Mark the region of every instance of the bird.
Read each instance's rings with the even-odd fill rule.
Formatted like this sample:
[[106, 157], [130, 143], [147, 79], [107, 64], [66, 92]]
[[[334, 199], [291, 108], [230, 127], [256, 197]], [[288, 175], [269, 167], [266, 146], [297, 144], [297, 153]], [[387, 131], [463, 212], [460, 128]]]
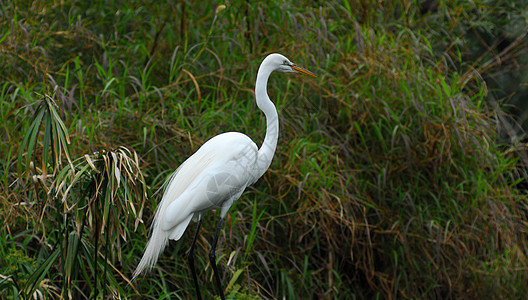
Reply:
[[272, 72], [297, 73], [318, 77], [313, 73], [293, 63], [282, 54], [272, 53], [265, 57], [258, 70], [255, 87], [255, 97], [258, 108], [264, 113], [266, 120], [266, 132], [264, 140], [260, 148], [245, 134], [238, 132], [226, 132], [213, 137], [206, 142], [176, 169], [166, 182], [162, 198], [157, 208], [151, 227], [151, 233], [143, 255], [133, 274], [133, 281], [146, 270], [154, 266], [169, 240], [179, 240], [192, 220], [197, 221], [195, 233], [187, 257], [194, 283], [197, 299], [202, 299], [194, 264], [194, 249], [204, 214], [213, 209], [220, 210], [220, 216], [209, 254], [216, 284], [221, 300], [225, 298], [216, 263], [216, 247], [219, 235], [224, 223], [224, 219], [230, 207], [237, 201], [248, 186], [254, 184], [268, 169], [272, 161], [277, 145], [279, 133], [279, 123], [277, 109], [267, 94], [267, 83]]

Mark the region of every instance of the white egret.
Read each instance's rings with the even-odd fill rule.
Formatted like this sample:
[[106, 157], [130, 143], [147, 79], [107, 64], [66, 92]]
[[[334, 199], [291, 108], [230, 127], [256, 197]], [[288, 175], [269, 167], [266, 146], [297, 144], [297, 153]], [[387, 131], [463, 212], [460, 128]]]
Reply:
[[266, 135], [260, 150], [256, 145], [247, 135], [237, 132], [223, 133], [212, 138], [205, 143], [174, 172], [165, 188], [164, 194], [155, 214], [150, 237], [144, 254], [133, 275], [133, 280], [146, 269], [152, 268], [169, 239], [176, 240], [180, 239], [192, 219], [198, 222], [195, 234], [187, 257], [193, 278], [198, 299], [202, 299], [194, 266], [194, 248], [204, 213], [212, 209], [221, 209], [220, 218], [209, 254], [210, 262], [213, 268], [215, 279], [221, 298], [225, 299], [216, 264], [215, 251], [219, 234], [224, 222], [224, 218], [230, 207], [241, 195], [246, 187], [254, 183], [263, 175], [270, 165], [276, 148], [279, 131], [279, 126], [277, 110], [267, 94], [267, 84], [269, 76], [273, 71], [286, 72], [296, 72], [316, 77], [314, 74], [294, 64], [281, 54], [270, 54], [261, 63], [256, 79], [255, 94], [257, 106], [264, 112], [267, 123]]

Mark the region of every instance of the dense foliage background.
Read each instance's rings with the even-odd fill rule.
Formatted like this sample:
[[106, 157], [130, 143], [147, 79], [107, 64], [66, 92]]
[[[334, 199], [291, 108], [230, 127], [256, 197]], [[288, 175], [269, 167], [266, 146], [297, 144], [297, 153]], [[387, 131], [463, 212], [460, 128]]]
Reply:
[[[129, 281], [148, 239], [148, 229], [161, 194], [155, 194], [169, 174], [207, 139], [224, 131], [243, 131], [260, 144], [265, 134], [265, 119], [254, 103], [254, 80], [260, 62], [267, 53], [279, 52], [319, 75], [313, 78], [274, 73], [267, 88], [279, 111], [281, 128], [278, 150], [269, 171], [231, 209], [219, 242], [218, 255], [227, 296], [237, 299], [279, 298], [284, 299], [496, 298], [523, 299], [528, 291], [526, 168], [528, 161], [525, 138], [528, 47], [528, 8], [525, 1], [388, 0], [217, 2], [196, 4], [191, 1], [0, 1], [0, 218], [6, 222], [0, 230], [0, 298], [120, 298], [187, 299], [195, 295], [185, 258], [194, 224], [180, 241], [170, 243], [153, 271], [133, 282]], [[205, 220], [197, 249], [197, 268], [205, 298], [216, 296], [207, 255], [218, 216], [212, 211]]]

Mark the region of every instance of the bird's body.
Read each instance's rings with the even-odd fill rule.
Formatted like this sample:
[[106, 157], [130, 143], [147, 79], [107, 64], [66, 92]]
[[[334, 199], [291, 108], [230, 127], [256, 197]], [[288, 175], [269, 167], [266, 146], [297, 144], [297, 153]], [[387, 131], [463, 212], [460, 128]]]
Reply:
[[[221, 217], [225, 216], [236, 195], [241, 194], [245, 188], [256, 180], [252, 171], [255, 167], [258, 149], [255, 143], [246, 135], [236, 132], [227, 132], [214, 137], [209, 140], [178, 169], [171, 180], [180, 184], [169, 184], [164, 199], [166, 203], [161, 201], [163, 216], [159, 215], [161, 230], [170, 232], [170, 239], [178, 240], [191, 217], [198, 220], [205, 211], [213, 209], [221, 209]], [[202, 171], [196, 172], [195, 168]]]
[[[199, 221], [197, 233], [204, 213], [212, 209], [221, 209], [220, 220], [210, 257], [214, 258], [214, 250], [223, 219], [231, 206], [241, 195], [246, 187], [256, 182], [265, 172], [271, 163], [278, 139], [278, 116], [275, 107], [267, 95], [266, 88], [268, 78], [272, 71], [297, 72], [315, 76], [311, 73], [293, 64], [286, 58], [279, 54], [270, 54], [262, 63], [258, 71], [255, 92], [258, 107], [264, 112], [267, 122], [266, 136], [260, 149], [247, 135], [237, 132], [230, 132], [217, 135], [206, 142], [175, 171], [166, 185], [164, 193], [155, 215], [151, 235], [144, 254], [134, 273], [133, 278], [137, 277], [142, 271], [153, 266], [169, 239], [179, 240], [192, 219]], [[188, 257], [191, 263], [196, 234]], [[198, 288], [193, 263], [191, 267], [197, 290]], [[216, 271], [216, 264], [214, 262], [215, 276], [220, 289], [219, 278]], [[224, 293], [220, 291], [222, 300]]]

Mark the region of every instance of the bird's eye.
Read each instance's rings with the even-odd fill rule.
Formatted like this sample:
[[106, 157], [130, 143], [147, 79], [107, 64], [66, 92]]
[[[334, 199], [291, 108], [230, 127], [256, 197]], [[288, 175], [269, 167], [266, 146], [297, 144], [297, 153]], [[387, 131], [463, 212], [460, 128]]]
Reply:
[[289, 65], [287, 61], [285, 60], [284, 59], [283, 65]]

